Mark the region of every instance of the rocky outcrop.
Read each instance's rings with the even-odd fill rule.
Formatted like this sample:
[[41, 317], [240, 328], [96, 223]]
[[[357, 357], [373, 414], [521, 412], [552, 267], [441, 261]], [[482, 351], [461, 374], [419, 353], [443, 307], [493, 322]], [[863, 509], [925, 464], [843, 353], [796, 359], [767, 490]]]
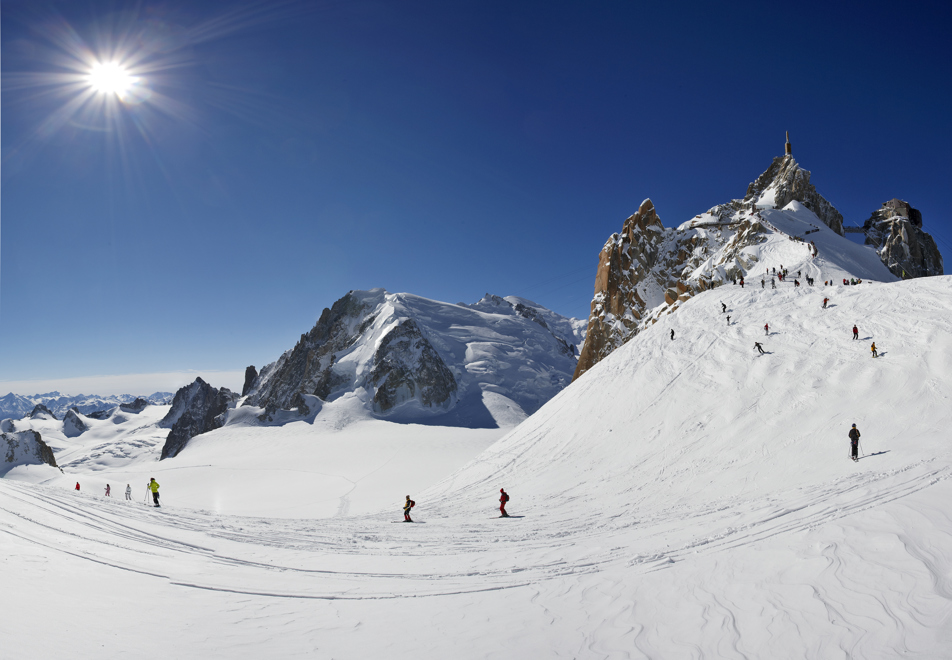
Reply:
[[687, 223], [677, 229], [665, 228], [649, 198], [643, 202], [636, 213], [626, 219], [621, 234], [612, 234], [600, 253], [588, 329], [575, 372], [577, 378], [632, 337], [650, 321], [646, 313], [666, 305], [669, 312], [699, 292], [744, 276], [756, 257], [744, 254], [744, 249], [763, 241], [762, 227], [755, 212], [741, 211], [731, 214], [717, 206], [697, 222]]
[[37, 404], [33, 409], [28, 416], [31, 419], [48, 419], [57, 420], [56, 416], [43, 404]]
[[86, 414], [85, 416], [89, 418], [100, 420], [105, 419], [109, 417], [113, 409], [111, 410], [104, 410], [94, 411]]
[[272, 404], [275, 409], [291, 409], [295, 393], [312, 394], [326, 401], [332, 393], [353, 386], [353, 375], [334, 371], [333, 366], [335, 353], [348, 347], [373, 321], [375, 317], [363, 318], [365, 307], [356, 296], [349, 293], [340, 299], [329, 309], [324, 309], [316, 325], [308, 333], [303, 334], [294, 348], [282, 355], [277, 362], [265, 368], [260, 376], [258, 388], [249, 398], [248, 403], [265, 408]]
[[138, 414], [150, 404], [146, 399], [139, 397], [134, 400], [133, 402], [125, 404], [120, 404], [119, 407], [121, 411], [129, 413]]
[[88, 426], [74, 409], [69, 409], [66, 414], [63, 421], [63, 427], [64, 435], [69, 438], [77, 437], [88, 430]]
[[6, 418], [0, 421], [0, 432], [9, 433], [15, 432], [15, 424], [14, 419]]
[[844, 235], [842, 215], [833, 205], [819, 194], [810, 182], [811, 172], [799, 167], [791, 154], [774, 158], [770, 167], [753, 182], [749, 184], [744, 200], [734, 200], [733, 204], [737, 209], [742, 206], [757, 207], [783, 208], [791, 201], [798, 201], [813, 212], [824, 223], [839, 234]]
[[933, 238], [922, 230], [922, 214], [907, 202], [897, 199], [893, 199], [886, 202], [865, 221], [863, 228], [866, 238], [866, 244], [875, 247], [884, 265], [896, 276], [905, 279], [944, 274], [942, 257]]
[[241, 396], [246, 396], [252, 389], [258, 377], [258, 373], [255, 367], [252, 365], [246, 368], [244, 381]]
[[385, 412], [400, 404], [415, 398], [425, 407], [450, 406], [458, 388], [454, 376], [434, 348], [422, 334], [419, 327], [413, 319], [406, 319], [384, 337], [374, 356], [375, 365], [372, 373], [374, 409], [378, 412]]
[[699, 292], [745, 277], [758, 261], [757, 251], [749, 249], [766, 240], [765, 233], [772, 232], [761, 216], [764, 209], [782, 209], [794, 202], [799, 202], [836, 233], [843, 235], [842, 216], [810, 183], [811, 172], [801, 169], [790, 154], [774, 159], [769, 168], [749, 185], [744, 198], [716, 206], [674, 229], [664, 227], [650, 199], [644, 201], [636, 212], [625, 221], [622, 232], [611, 236], [600, 253], [588, 329], [575, 372], [577, 378], [644, 328]]
[[47, 464], [53, 467], [58, 467], [53, 453], [49, 446], [43, 441], [40, 433], [32, 430], [9, 433], [4, 432], [0, 434], [0, 474], [5, 473], [14, 467], [31, 464]]
[[193, 383], [180, 389], [175, 395], [169, 412], [159, 423], [159, 427], [171, 429], [162, 450], [160, 460], [176, 456], [187, 444], [191, 438], [221, 427], [224, 422], [224, 413], [236, 403], [238, 396], [226, 388], [215, 389], [199, 377]]

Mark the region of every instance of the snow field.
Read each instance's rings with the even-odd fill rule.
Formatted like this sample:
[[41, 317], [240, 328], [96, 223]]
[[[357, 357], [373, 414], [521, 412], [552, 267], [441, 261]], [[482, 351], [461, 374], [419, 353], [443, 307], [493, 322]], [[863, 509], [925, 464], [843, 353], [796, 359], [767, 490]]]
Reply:
[[[423, 492], [411, 491], [419, 524], [397, 524], [404, 489], [382, 488], [361, 505], [379, 512], [320, 519], [283, 519], [279, 509], [297, 505], [281, 491], [264, 488], [268, 517], [239, 517], [169, 505], [159, 510], [53, 487], [0, 480], [0, 529], [4, 590], [16, 597], [0, 599], [0, 621], [13, 656], [154, 653], [183, 657], [240, 657], [549, 658], [742, 658], [943, 658], [952, 646], [952, 456], [949, 430], [952, 426], [952, 277], [889, 284], [769, 290], [727, 286], [699, 295], [619, 349], [479, 456]], [[159, 479], [172, 498], [175, 470], [212, 482], [222, 461], [253, 468], [272, 459], [295, 468], [311, 435], [281, 440], [280, 429], [244, 429], [242, 433], [275, 433], [262, 443], [227, 426], [191, 444]], [[866, 456], [856, 464], [847, 459], [849, 424], [859, 425]], [[496, 520], [500, 486], [509, 491], [511, 520]], [[38, 619], [65, 633], [36, 638]], [[768, 355], [757, 356], [752, 342], [761, 340]], [[858, 324], [862, 341], [851, 340], [852, 323]], [[874, 339], [883, 357], [869, 357]], [[726, 302], [733, 324], [719, 310]], [[378, 447], [364, 454], [377, 461]]]

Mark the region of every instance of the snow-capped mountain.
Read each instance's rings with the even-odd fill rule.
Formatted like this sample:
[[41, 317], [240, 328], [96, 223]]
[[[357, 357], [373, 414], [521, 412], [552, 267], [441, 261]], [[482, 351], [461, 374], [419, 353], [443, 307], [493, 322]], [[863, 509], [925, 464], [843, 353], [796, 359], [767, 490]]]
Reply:
[[114, 395], [65, 395], [55, 391], [27, 396], [10, 393], [0, 398], [0, 418], [20, 418], [29, 414], [39, 404], [46, 406], [57, 418], [62, 419], [70, 408], [75, 408], [83, 414], [107, 410], [120, 405], [133, 403], [138, 397], [154, 405], [164, 405], [171, 401], [173, 394], [168, 392], [156, 392], [146, 397], [126, 394]]
[[[908, 207], [903, 218], [899, 205], [886, 203], [890, 213], [871, 218], [867, 241], [882, 249], [859, 245], [845, 238], [841, 213], [810, 184], [810, 172], [801, 168], [790, 154], [775, 158], [769, 168], [747, 187], [746, 197], [716, 206], [673, 228], [664, 227], [651, 199], [646, 199], [635, 213], [626, 220], [621, 233], [612, 234], [601, 251], [586, 339], [575, 373], [575, 379], [642, 330], [700, 292], [745, 279], [750, 286], [790, 286], [841, 282], [849, 279], [896, 281], [895, 261], [910, 264], [907, 274], [942, 274], [941, 258], [931, 238], [909, 220]], [[782, 266], [792, 275], [781, 282], [773, 277]]]
[[477, 427], [513, 425], [538, 408], [569, 383], [576, 364], [577, 345], [584, 339], [583, 321], [565, 318], [529, 300], [513, 297], [508, 299], [488, 294], [475, 304], [449, 304], [410, 294], [375, 290], [350, 292], [324, 312], [316, 325], [275, 362], [264, 367], [249, 389], [246, 404], [265, 409], [265, 416], [271, 416], [275, 410], [308, 407], [303, 396], [315, 396], [324, 402], [352, 396], [371, 413], [393, 419], [420, 420], [438, 417], [441, 424]]

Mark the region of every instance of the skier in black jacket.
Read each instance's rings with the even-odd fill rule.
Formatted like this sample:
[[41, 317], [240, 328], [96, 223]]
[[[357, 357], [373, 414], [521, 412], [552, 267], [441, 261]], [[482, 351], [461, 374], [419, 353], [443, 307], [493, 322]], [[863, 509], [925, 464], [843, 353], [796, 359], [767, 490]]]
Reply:
[[854, 462], [858, 460], [858, 446], [860, 435], [855, 423], [854, 423], [849, 433], [851, 444], [851, 457]]

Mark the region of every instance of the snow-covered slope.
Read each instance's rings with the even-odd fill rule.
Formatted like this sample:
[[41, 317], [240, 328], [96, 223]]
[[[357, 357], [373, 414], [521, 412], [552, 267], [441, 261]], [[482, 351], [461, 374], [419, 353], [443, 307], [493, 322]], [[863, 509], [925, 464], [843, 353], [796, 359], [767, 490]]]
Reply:
[[511, 301], [489, 294], [473, 305], [445, 303], [406, 293], [391, 294], [381, 289], [351, 292], [324, 312], [317, 324], [296, 346], [262, 369], [245, 402], [267, 411], [261, 415], [264, 420], [280, 409], [301, 408], [302, 396], [315, 396], [325, 402], [352, 397], [368, 411], [387, 419], [476, 428], [511, 427], [533, 412], [569, 383], [575, 368], [576, 344], [581, 336], [579, 320], [567, 319], [529, 301]]
[[[156, 510], [55, 487], [0, 480], [0, 535], [3, 539], [5, 649], [15, 657], [136, 653], [181, 657], [375, 657], [414, 658], [556, 657], [945, 658], [952, 640], [952, 456], [949, 431], [952, 426], [952, 277], [872, 284], [828, 289], [727, 287], [697, 295], [610, 355], [471, 463], [424, 492], [394, 484], [378, 493], [381, 513], [316, 521], [239, 518], [192, 510], [170, 489], [166, 508]], [[264, 453], [251, 427], [225, 427], [197, 438], [190, 450], [198, 457], [204, 443], [236, 441], [227, 474], [207, 463], [217, 448], [188, 465], [171, 458], [160, 482], [218, 484], [255, 480]], [[271, 507], [294, 511], [304, 497], [275, 483], [259, 497]], [[407, 491], [416, 500], [415, 525], [391, 524]], [[863, 459], [850, 462], [846, 432], [854, 421], [862, 431]], [[82, 634], [37, 636], [30, 625], [39, 618]], [[500, 486], [511, 494], [508, 521], [494, 516]], [[262, 429], [281, 433], [306, 422]], [[383, 453], [363, 443], [357, 451]], [[869, 356], [874, 340], [882, 357]], [[722, 299], [733, 319], [719, 312]], [[851, 339], [854, 322], [862, 340]]]

